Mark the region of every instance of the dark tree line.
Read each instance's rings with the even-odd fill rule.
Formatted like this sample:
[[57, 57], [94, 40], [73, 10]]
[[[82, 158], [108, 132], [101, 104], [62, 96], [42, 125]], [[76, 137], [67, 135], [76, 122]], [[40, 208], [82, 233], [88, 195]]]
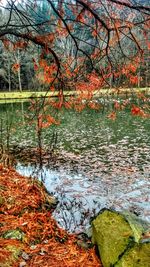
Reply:
[[[11, 0], [7, 0], [6, 5], [1, 5], [0, 10], [2, 19], [0, 23], [0, 57], [1, 61], [0, 70], [0, 89], [8, 89], [10, 90], [18, 88], [21, 92], [22, 89], [46, 89], [50, 87], [61, 88], [73, 88], [75, 84], [82, 87], [84, 83], [90, 81], [98, 87], [107, 86], [149, 86], [149, 60], [148, 62], [150, 44], [149, 40], [150, 14], [150, 8], [147, 1], [135, 1], [99, 0], [95, 1], [81, 0], [72, 1], [70, 0], [59, 0], [55, 1], [51, 0], [40, 1], [28, 0], [20, 2]], [[99, 82], [95, 83], [98, 78]]]

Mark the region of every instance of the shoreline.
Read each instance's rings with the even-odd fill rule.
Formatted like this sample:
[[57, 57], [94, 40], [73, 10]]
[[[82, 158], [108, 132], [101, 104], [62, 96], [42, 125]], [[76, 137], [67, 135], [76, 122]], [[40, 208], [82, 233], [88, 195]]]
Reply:
[[[14, 100], [16, 101], [14, 102], [27, 101], [30, 99], [36, 98], [53, 97], [57, 97], [58, 95], [58, 91], [53, 92], [43, 91], [45, 92], [39, 91], [40, 92], [32, 91], [24, 91], [20, 92], [0, 92], [0, 103], [11, 103], [13, 99]], [[129, 95], [143, 93], [150, 93], [150, 87], [147, 87], [143, 88], [119, 88], [105, 89], [95, 90], [94, 93], [94, 97], [98, 97], [110, 95], [116, 96], [121, 95]], [[76, 91], [67, 91], [67, 90], [63, 92], [64, 96], [71, 96], [78, 95], [78, 92]], [[88, 92], [84, 92], [85, 94], [87, 93], [88, 95]]]
[[70, 234], [65, 230], [59, 227], [52, 215], [55, 203], [54, 197], [47, 193], [43, 184], [34, 179], [28, 179], [28, 178], [18, 174], [13, 168], [6, 168], [0, 165], [0, 188], [1, 192], [0, 203], [0, 212], [1, 210], [0, 218], [3, 223], [1, 225], [1, 231], [0, 240], [1, 244], [0, 253], [0, 262], [2, 267], [10, 266], [14, 267], [19, 266], [33, 267], [31, 266], [56, 266], [61, 267], [63, 262], [65, 266], [78, 266], [79, 261], [82, 266], [89, 266], [102, 267], [100, 260], [95, 252], [95, 248], [90, 240], [86, 242], [74, 234]]

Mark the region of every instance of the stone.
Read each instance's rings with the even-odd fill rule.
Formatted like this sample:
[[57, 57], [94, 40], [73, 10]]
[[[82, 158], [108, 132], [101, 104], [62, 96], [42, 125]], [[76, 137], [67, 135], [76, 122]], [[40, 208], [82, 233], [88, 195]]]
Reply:
[[147, 224], [140, 221], [138, 217], [133, 214], [129, 213], [120, 213], [106, 209], [101, 211], [101, 212], [92, 222], [92, 242], [98, 246], [98, 249], [103, 266], [104, 267], [112, 267], [110, 266], [119, 267], [150, 267], [149, 262], [150, 264], [150, 241], [145, 242], [143, 239], [143, 234], [148, 226]]
[[19, 229], [14, 229], [16, 230], [10, 230], [6, 231], [3, 235], [3, 238], [8, 239], [15, 239], [23, 241], [24, 237], [24, 233]]
[[25, 252], [23, 252], [22, 255], [21, 255], [24, 260], [29, 260], [29, 255]]
[[26, 266], [26, 262], [25, 261], [21, 261], [23, 262], [20, 262], [19, 267], [23, 267]]
[[115, 267], [150, 267], [150, 239], [149, 241], [137, 243], [135, 243], [133, 247], [128, 249], [121, 258], [115, 265]]

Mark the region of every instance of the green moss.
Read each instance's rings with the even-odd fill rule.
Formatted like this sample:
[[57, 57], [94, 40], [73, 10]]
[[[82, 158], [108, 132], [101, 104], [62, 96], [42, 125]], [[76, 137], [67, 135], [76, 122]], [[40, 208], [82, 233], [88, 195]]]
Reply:
[[10, 230], [6, 231], [3, 235], [3, 238], [8, 239], [14, 239], [23, 241], [24, 237], [24, 233], [19, 229], [14, 229], [16, 230]]
[[145, 222], [140, 219], [135, 215], [127, 211], [125, 212], [123, 212], [123, 216], [125, 217], [129, 224], [133, 232], [134, 238], [136, 242], [140, 242], [139, 241], [142, 235], [149, 227], [148, 223]]
[[134, 247], [129, 250], [127, 250], [125, 254], [122, 257], [117, 264], [113, 265], [116, 267], [150, 267], [150, 242], [147, 242], [143, 243], [135, 243]]
[[98, 217], [92, 222], [93, 230], [93, 242], [95, 242], [98, 246], [99, 251], [101, 258], [104, 267], [108, 267], [114, 264], [118, 261], [119, 257], [125, 250], [129, 245], [132, 246], [133, 244], [133, 232], [130, 226], [123, 216], [117, 213], [109, 211], [110, 210], [105, 210], [102, 214], [98, 215]]
[[128, 212], [125, 212], [122, 214], [109, 210], [105, 210], [95, 218], [92, 222], [92, 232], [93, 230], [92, 236], [93, 242], [97, 244], [102, 263], [104, 267], [150, 267], [150, 239], [146, 240], [142, 238], [144, 231], [148, 230], [149, 225], [141, 220], [136, 216]]

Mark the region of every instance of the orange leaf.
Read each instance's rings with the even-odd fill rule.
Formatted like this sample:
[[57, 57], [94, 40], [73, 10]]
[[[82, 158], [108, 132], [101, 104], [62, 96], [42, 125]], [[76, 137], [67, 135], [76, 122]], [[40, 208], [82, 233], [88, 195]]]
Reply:
[[112, 120], [116, 120], [116, 112], [112, 111], [107, 117]]
[[12, 69], [15, 73], [16, 72], [20, 69], [20, 64], [19, 63], [15, 63], [14, 65], [13, 63]]

